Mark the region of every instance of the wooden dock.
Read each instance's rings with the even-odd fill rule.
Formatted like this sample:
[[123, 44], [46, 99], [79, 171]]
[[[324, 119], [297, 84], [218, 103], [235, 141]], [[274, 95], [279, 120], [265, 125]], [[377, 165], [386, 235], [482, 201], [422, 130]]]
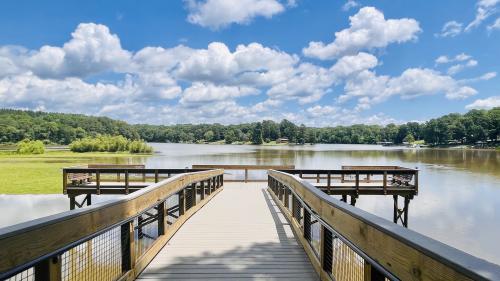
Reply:
[[281, 213], [268, 191], [266, 183], [226, 183], [221, 193], [213, 199], [202, 209], [190, 218], [159, 253], [137, 279], [142, 281], [161, 280], [283, 280], [318, 280], [318, 276], [303, 249], [295, 238], [289, 223]]
[[[105, 281], [160, 280], [351, 280], [367, 281], [430, 280], [500, 280], [500, 266], [475, 257], [391, 222], [352, 206], [365, 189], [375, 191], [377, 195], [391, 195], [392, 189], [402, 189], [398, 195], [394, 195], [394, 223], [401, 219], [406, 227], [409, 200], [418, 193], [418, 170], [392, 166], [346, 166], [339, 170], [267, 170], [267, 183], [244, 183], [255, 179], [246, 177], [239, 183], [225, 181], [223, 169], [198, 170], [192, 169], [155, 169], [120, 167], [74, 168], [63, 169], [63, 190], [70, 198], [73, 210], [0, 229], [0, 280], [25, 281], [101, 280]], [[119, 193], [124, 195], [109, 201], [91, 205], [92, 196]], [[227, 168], [253, 170], [259, 167], [238, 166]], [[342, 201], [335, 199], [334, 190], [342, 191]], [[398, 196], [405, 199], [403, 210], [398, 207]], [[77, 202], [75, 196], [84, 197], [84, 201]], [[351, 196], [351, 204], [346, 204], [347, 196]]]

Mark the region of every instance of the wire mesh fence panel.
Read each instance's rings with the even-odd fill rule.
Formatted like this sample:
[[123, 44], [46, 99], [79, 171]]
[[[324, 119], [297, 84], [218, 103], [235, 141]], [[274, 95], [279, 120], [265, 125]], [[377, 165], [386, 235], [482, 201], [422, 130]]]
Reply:
[[[146, 212], [140, 215], [134, 220], [135, 230], [134, 232], [136, 244], [136, 249], [137, 257], [141, 256], [152, 246], [154, 242], [158, 237], [158, 209], [152, 208]], [[178, 207], [177, 209], [177, 217], [178, 215]]]
[[121, 242], [121, 231], [120, 227], [116, 227], [92, 239], [72, 248], [64, 253], [61, 258], [61, 272], [62, 280], [66, 281], [81, 280], [115, 280], [120, 277], [122, 273]]
[[35, 279], [35, 273], [34, 268], [30, 268], [28, 269], [18, 273], [15, 275], [9, 278], [5, 279], [5, 281], [34, 281]]
[[364, 281], [364, 267], [365, 263], [363, 258], [354, 251], [346, 244], [339, 239], [340, 238], [333, 237], [333, 248], [332, 246], [333, 252], [332, 258], [333, 262], [332, 269], [332, 274], [336, 281], [341, 281], [345, 280], [348, 281]]
[[[166, 221], [167, 225], [170, 225], [174, 223], [178, 219], [179, 215], [179, 196], [177, 195], [173, 195], [168, 198], [165, 202], [165, 207], [167, 210]], [[189, 199], [189, 194], [187, 193], [185, 198], [186, 202], [186, 208], [187, 210]]]

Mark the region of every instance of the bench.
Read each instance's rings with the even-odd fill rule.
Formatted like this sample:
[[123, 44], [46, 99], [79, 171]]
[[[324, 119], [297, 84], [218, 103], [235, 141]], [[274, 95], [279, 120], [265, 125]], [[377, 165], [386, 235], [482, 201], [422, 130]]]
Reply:
[[402, 174], [400, 175], [393, 175], [392, 180], [392, 182], [393, 184], [404, 185], [408, 186], [410, 182], [411, 182], [413, 178], [413, 174]]
[[91, 178], [91, 175], [87, 173], [76, 173], [72, 174], [69, 174], [69, 179], [73, 185], [82, 184], [89, 182], [90, 182]]

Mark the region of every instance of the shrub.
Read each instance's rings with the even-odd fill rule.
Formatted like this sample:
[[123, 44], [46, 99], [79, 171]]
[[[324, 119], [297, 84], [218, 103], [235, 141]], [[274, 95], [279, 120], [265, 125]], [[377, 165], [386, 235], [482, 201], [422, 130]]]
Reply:
[[143, 141], [132, 141], [122, 136], [99, 135], [94, 138], [88, 137], [77, 140], [72, 142], [69, 146], [70, 150], [74, 152], [119, 152], [128, 151], [132, 153], [150, 153], [153, 151], [152, 148]]
[[146, 144], [145, 142], [141, 141], [133, 141], [129, 143], [129, 152], [132, 153], [152, 153], [153, 151], [152, 147]]
[[28, 139], [25, 139], [17, 143], [17, 153], [22, 154], [43, 154], [45, 151], [45, 147], [42, 141], [36, 140], [38, 141], [32, 141]]

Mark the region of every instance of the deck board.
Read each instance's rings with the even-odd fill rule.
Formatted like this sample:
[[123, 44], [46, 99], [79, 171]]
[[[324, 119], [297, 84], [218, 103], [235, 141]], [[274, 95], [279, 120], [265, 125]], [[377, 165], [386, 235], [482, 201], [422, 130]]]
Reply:
[[138, 280], [241, 280], [319, 280], [302, 247], [298, 244], [288, 223], [265, 189], [266, 184], [258, 183], [225, 183], [223, 191], [215, 197], [205, 206], [188, 220], [139, 276]]

